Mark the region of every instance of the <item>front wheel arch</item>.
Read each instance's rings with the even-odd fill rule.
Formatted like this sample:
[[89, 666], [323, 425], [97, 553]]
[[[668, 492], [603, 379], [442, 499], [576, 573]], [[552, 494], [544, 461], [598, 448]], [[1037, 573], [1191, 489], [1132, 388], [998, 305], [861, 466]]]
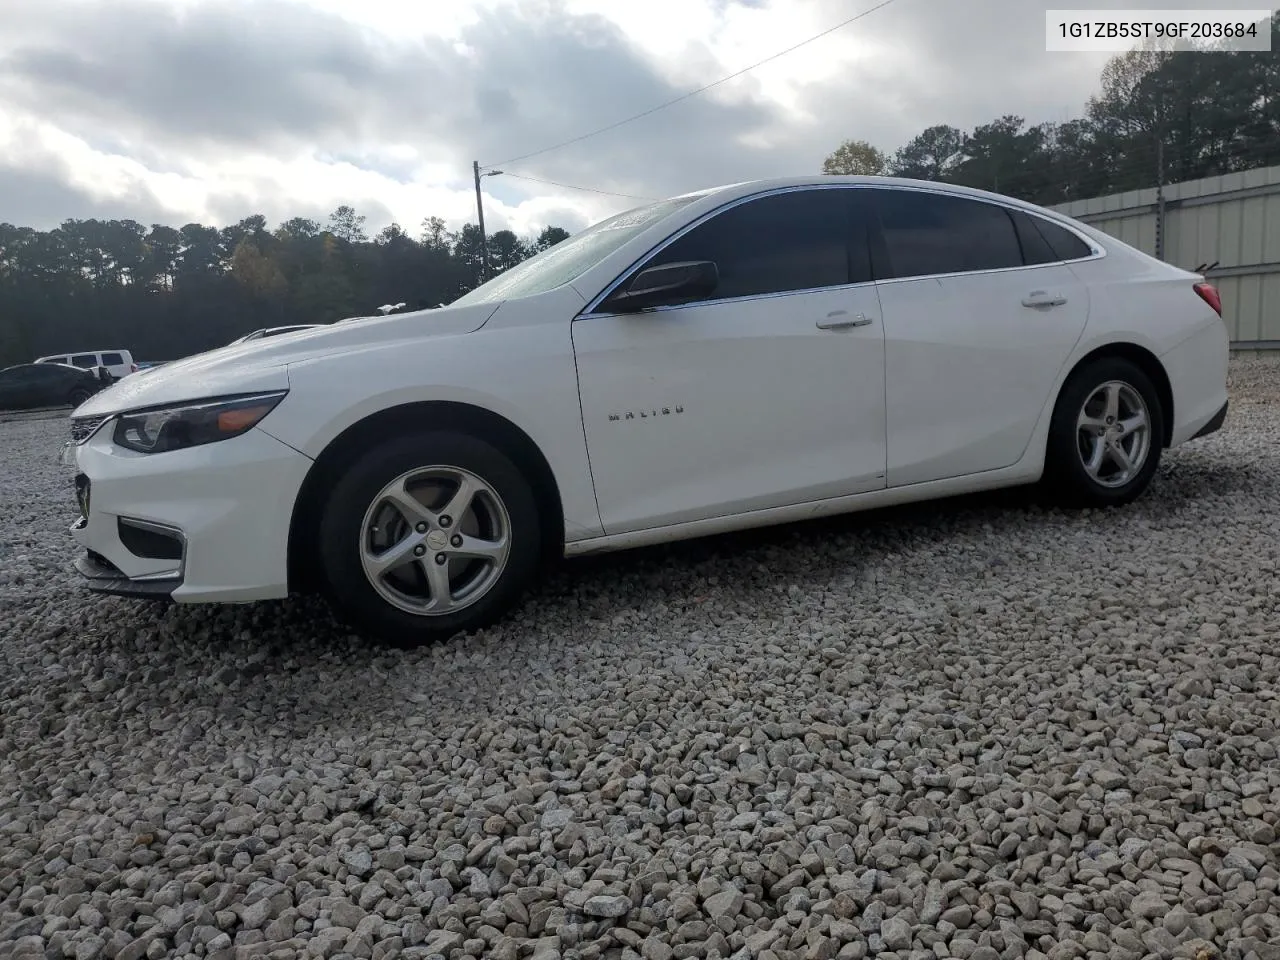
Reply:
[[290, 592], [308, 591], [319, 582], [316, 564], [318, 519], [326, 495], [352, 457], [394, 436], [419, 432], [426, 426], [467, 434], [490, 443], [506, 455], [525, 473], [546, 522], [542, 525], [544, 558], [550, 562], [563, 556], [564, 538], [563, 506], [556, 478], [541, 450], [523, 430], [501, 415], [474, 405], [448, 401], [424, 401], [390, 407], [370, 415], [346, 428], [326, 446], [311, 466], [296, 498], [290, 522], [288, 546], [288, 584]]

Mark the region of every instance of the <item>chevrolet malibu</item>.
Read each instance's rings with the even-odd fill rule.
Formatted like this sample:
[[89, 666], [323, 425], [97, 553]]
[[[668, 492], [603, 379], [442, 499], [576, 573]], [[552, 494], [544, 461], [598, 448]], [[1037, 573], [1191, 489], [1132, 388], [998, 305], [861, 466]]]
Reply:
[[78, 568], [95, 591], [184, 602], [253, 601], [318, 589], [345, 620], [367, 634], [415, 643], [481, 627], [508, 612], [546, 560], [1040, 481], [1067, 505], [1106, 507], [1130, 502], [1147, 488], [1163, 451], [1219, 429], [1226, 415], [1227, 336], [1217, 291], [1203, 277], [1158, 261], [1084, 224], [1011, 198], [958, 187], [889, 178], [822, 177], [741, 183], [664, 200], [605, 220], [498, 276], [445, 308], [364, 319], [223, 347], [118, 383], [77, 408], [65, 457], [76, 467]]

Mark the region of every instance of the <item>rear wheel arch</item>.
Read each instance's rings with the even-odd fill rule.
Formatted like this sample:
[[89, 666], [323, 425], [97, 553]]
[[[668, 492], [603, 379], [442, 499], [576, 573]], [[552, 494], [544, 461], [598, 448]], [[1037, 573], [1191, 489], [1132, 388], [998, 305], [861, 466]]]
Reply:
[[1111, 357], [1127, 360], [1139, 368], [1151, 381], [1157, 392], [1163, 418], [1161, 445], [1166, 448], [1171, 444], [1174, 419], [1174, 405], [1171, 384], [1164, 367], [1153, 352], [1132, 342], [1119, 342], [1102, 345], [1080, 358], [1063, 379], [1059, 394], [1079, 371], [1101, 359]]
[[346, 428], [325, 447], [310, 468], [295, 501], [290, 523], [288, 549], [288, 581], [290, 590], [307, 589], [318, 583], [316, 564], [318, 523], [325, 497], [352, 458], [387, 439], [428, 429], [455, 431], [488, 442], [510, 458], [527, 478], [544, 518], [544, 558], [550, 562], [563, 554], [564, 534], [563, 509], [558, 484], [546, 458], [528, 434], [505, 417], [475, 405], [445, 401], [428, 401], [400, 405], [376, 412]]

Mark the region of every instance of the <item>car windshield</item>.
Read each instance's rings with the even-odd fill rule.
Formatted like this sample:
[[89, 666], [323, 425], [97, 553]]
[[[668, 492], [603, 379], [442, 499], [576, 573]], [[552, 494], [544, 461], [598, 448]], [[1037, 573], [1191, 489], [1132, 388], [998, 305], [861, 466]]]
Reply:
[[546, 292], [571, 281], [599, 262], [645, 229], [696, 199], [697, 194], [662, 201], [630, 210], [600, 222], [498, 275], [455, 301], [451, 305], [467, 305], [528, 296]]

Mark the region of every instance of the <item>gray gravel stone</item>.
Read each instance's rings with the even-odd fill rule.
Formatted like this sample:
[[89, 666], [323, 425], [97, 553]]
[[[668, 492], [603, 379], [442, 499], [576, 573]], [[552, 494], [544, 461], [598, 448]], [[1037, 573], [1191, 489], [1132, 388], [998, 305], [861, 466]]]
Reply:
[[1225, 431], [1169, 455], [1147, 496], [1122, 510], [1076, 513], [1044, 508], [1013, 494], [948, 502], [567, 564], [507, 623], [424, 650], [389, 650], [352, 637], [312, 600], [220, 607], [160, 608], [84, 595], [71, 573], [69, 474], [55, 460], [65, 421], [0, 422], [0, 704], [0, 955], [135, 960], [437, 957], [818, 960], [822, 958], [1096, 960], [1106, 957], [1263, 958], [1280, 938], [1280, 742], [1277, 566], [1280, 552], [1280, 357], [1232, 358], [1232, 410]]

